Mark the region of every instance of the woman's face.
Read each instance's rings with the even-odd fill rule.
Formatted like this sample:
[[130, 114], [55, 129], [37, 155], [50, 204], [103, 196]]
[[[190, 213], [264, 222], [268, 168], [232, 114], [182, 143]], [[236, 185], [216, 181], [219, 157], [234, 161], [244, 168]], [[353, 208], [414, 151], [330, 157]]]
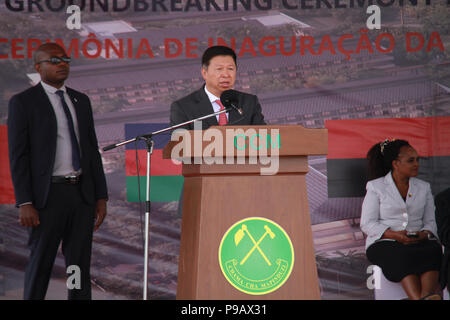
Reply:
[[399, 174], [403, 176], [412, 177], [417, 176], [419, 167], [419, 158], [418, 154], [415, 149], [410, 146], [402, 146], [397, 159], [392, 162], [393, 169]]

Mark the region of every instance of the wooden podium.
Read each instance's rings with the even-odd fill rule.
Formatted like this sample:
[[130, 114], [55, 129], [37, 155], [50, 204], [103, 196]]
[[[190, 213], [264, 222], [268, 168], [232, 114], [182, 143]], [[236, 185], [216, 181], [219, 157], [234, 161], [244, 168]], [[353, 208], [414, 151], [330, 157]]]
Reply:
[[[320, 294], [309, 212], [305, 176], [308, 171], [307, 155], [327, 155], [327, 129], [308, 129], [295, 125], [272, 126], [213, 127], [202, 132], [202, 135], [212, 129], [221, 131], [225, 140], [227, 129], [259, 130], [264, 128], [269, 133], [279, 131], [279, 169], [275, 175], [260, 175], [260, 168], [268, 166], [259, 164], [183, 164], [182, 172], [185, 178], [183, 201], [182, 227], [179, 262], [177, 299], [284, 299], [320, 299]], [[275, 291], [262, 295], [251, 295], [238, 290], [230, 284], [224, 276], [219, 265], [218, 252], [222, 238], [227, 230], [238, 221], [249, 217], [263, 217], [274, 221], [282, 227], [290, 237], [294, 249], [295, 261], [291, 274], [285, 283]], [[164, 148], [164, 158], [170, 158], [174, 147], [180, 142], [172, 141]], [[246, 138], [241, 134], [238, 140], [235, 136], [235, 148], [237, 141], [244, 142], [250, 147], [250, 135]], [[229, 153], [224, 144], [223, 150], [215, 150], [214, 156], [225, 156]], [[211, 142], [202, 140], [201, 145], [202, 151]], [[190, 130], [192, 150], [194, 142], [194, 132]], [[182, 154], [184, 158], [191, 158], [195, 156]], [[270, 145], [269, 156], [273, 150]]]

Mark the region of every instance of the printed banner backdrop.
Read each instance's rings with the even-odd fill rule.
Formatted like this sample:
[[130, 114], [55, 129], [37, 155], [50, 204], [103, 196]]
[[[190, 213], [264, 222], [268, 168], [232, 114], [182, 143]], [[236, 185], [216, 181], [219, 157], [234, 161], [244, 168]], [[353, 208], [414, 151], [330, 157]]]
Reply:
[[[184, 1], [22, 1], [0, 0], [0, 204], [0, 299], [21, 299], [24, 270], [28, 258], [27, 231], [18, 223], [8, 168], [6, 126], [9, 98], [39, 81], [32, 59], [34, 50], [44, 41], [55, 41], [63, 45], [73, 59], [67, 85], [88, 95], [91, 99], [99, 145], [103, 147], [162, 127], [169, 122], [169, 109], [172, 102], [203, 86], [200, 61], [202, 52], [212, 44], [223, 44], [233, 47], [239, 56], [235, 89], [258, 95], [267, 124], [297, 124], [309, 128], [329, 128], [329, 155], [309, 157], [309, 172], [306, 177], [309, 203], [322, 299], [374, 299], [374, 293], [367, 285], [369, 263], [364, 253], [364, 237], [359, 227], [361, 205], [365, 190], [365, 155], [371, 145], [388, 137], [408, 139], [422, 154], [420, 177], [433, 184], [433, 194], [449, 186], [448, 148], [450, 105], [450, 7], [447, 1], [283, 1], [279, 0], [257, 1]], [[109, 189], [108, 216], [94, 238], [91, 272], [95, 299], [141, 299], [143, 270], [143, 205], [138, 201], [135, 145], [130, 145], [102, 153]], [[149, 299], [174, 299], [176, 293], [181, 220], [178, 203], [183, 181], [180, 168], [162, 159], [160, 151], [164, 145], [158, 136], [152, 159], [150, 245]], [[64, 258], [58, 253], [48, 295], [48, 299], [66, 299]], [[146, 172], [146, 147], [139, 144], [137, 154], [140, 163], [139, 174], [143, 178]], [[140, 179], [141, 199], [145, 200], [145, 178]], [[69, 2], [80, 6], [80, 11], [66, 11]], [[366, 13], [370, 4], [376, 4], [381, 11]], [[176, 187], [166, 188], [172, 182]]]

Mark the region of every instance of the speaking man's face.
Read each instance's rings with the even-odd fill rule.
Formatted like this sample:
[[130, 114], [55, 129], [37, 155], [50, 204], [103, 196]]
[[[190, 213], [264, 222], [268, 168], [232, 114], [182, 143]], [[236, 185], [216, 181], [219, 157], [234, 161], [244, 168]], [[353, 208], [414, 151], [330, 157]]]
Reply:
[[231, 89], [234, 85], [236, 78], [236, 64], [231, 56], [219, 55], [221, 56], [216, 56], [211, 59], [208, 68], [202, 67], [202, 75], [206, 83], [206, 88], [213, 94], [218, 97], [225, 91]]

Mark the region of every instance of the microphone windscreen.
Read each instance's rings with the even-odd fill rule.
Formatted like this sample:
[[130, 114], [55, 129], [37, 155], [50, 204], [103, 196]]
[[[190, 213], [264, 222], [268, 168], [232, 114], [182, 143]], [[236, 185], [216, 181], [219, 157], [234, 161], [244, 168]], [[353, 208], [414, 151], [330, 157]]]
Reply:
[[221, 94], [220, 99], [221, 103], [226, 107], [230, 107], [232, 103], [236, 103], [238, 102], [237, 93], [235, 90], [230, 89], [225, 91]]
[[113, 144], [109, 145], [103, 148], [103, 151], [107, 151], [115, 148], [116, 146], [116, 144]]

